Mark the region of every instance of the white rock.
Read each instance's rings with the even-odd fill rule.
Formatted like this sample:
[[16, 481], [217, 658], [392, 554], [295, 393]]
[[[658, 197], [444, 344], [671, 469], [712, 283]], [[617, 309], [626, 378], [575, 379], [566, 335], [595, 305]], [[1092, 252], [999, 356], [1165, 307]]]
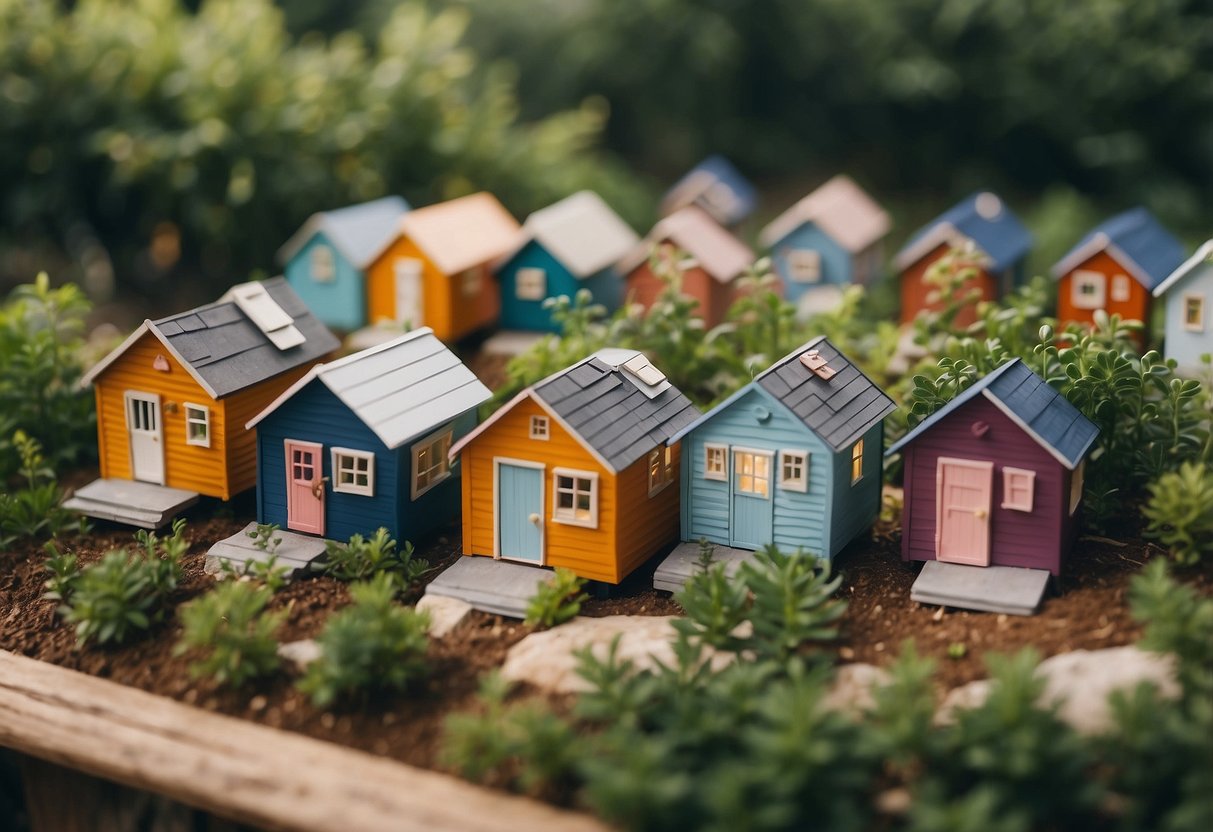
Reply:
[[832, 683], [822, 700], [822, 706], [829, 710], [836, 710], [854, 714], [859, 714], [874, 705], [873, 689], [887, 684], [890, 680], [889, 673], [883, 669], [867, 663], [851, 663], [838, 666]]
[[320, 657], [321, 653], [320, 647], [314, 639], [305, 639], [281, 644], [277, 648], [278, 655], [284, 660], [294, 665], [298, 670], [302, 670]]
[[464, 601], [451, 597], [427, 594], [418, 601], [415, 608], [420, 612], [428, 612], [430, 618], [429, 635], [434, 638], [442, 638], [454, 632], [466, 624], [473, 609], [472, 605]]

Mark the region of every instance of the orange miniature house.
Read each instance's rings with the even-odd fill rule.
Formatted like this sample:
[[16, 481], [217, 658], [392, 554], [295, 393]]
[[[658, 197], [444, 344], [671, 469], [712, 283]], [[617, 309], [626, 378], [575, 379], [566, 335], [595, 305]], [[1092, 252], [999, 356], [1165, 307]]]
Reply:
[[603, 351], [523, 391], [450, 450], [461, 459], [464, 553], [551, 567], [565, 566], [584, 578], [616, 584], [662, 548], [677, 541], [679, 534], [679, 446], [666, 447], [665, 442], [700, 413], [640, 352], [613, 349]]
[[[245, 430], [244, 425], [317, 362], [338, 348], [339, 342], [311, 313], [282, 277], [259, 283], [245, 283], [232, 288], [219, 302], [156, 321], [147, 321], [85, 376], [81, 383], [95, 387], [101, 480], [78, 491], [78, 496], [106, 481], [132, 481], [225, 499], [256, 485], [255, 433]], [[110, 505], [93, 515], [123, 520]], [[88, 499], [81, 499], [73, 507], [89, 515]]]
[[371, 324], [387, 321], [399, 322], [413, 328], [428, 326], [440, 340], [450, 343], [496, 322], [500, 314], [500, 295], [492, 273], [492, 264], [513, 247], [521, 226], [492, 194], [483, 192], [410, 211], [400, 219], [400, 235], [368, 267], [368, 307]]

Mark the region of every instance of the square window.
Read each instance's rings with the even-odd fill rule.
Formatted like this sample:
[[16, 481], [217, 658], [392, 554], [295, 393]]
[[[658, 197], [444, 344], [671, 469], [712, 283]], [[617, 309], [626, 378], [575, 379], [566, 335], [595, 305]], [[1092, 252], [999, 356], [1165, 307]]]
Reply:
[[470, 269], [460, 274], [459, 278], [461, 287], [462, 295], [466, 298], [475, 298], [480, 294], [481, 286], [481, 281], [479, 272], [475, 269]]
[[449, 453], [452, 442], [453, 430], [449, 426], [424, 438], [412, 446], [412, 459], [413, 479], [411, 493], [412, 499], [416, 499], [451, 476], [451, 466], [449, 460]]
[[335, 277], [335, 260], [333, 250], [328, 245], [316, 244], [310, 252], [310, 271], [313, 281], [321, 283], [328, 283], [333, 281]]
[[779, 473], [779, 487], [785, 490], [807, 492], [808, 486], [808, 464], [809, 456], [806, 452], [798, 451], [782, 450], [780, 454]]
[[515, 282], [515, 290], [516, 296], [519, 300], [538, 301], [543, 301], [547, 297], [546, 272], [541, 268], [521, 268], [516, 271]]
[[530, 430], [529, 434], [531, 439], [546, 440], [550, 439], [550, 426], [548, 416], [531, 416], [530, 421]]
[[793, 281], [801, 283], [819, 283], [821, 278], [821, 271], [820, 254], [817, 250], [805, 249], [792, 249], [787, 254], [787, 259], [790, 277]]
[[1017, 468], [1007, 466], [1003, 468], [1003, 495], [1002, 508], [1007, 509], [1026, 512], [1032, 512], [1034, 503], [1034, 489], [1035, 471]]
[[725, 445], [706, 444], [705, 448], [704, 463], [704, 478], [710, 480], [727, 481], [727, 450]]
[[1124, 274], [1117, 274], [1112, 278], [1111, 298], [1113, 302], [1129, 302], [1131, 295], [1131, 289], [1128, 276]]
[[593, 528], [598, 528], [598, 474], [591, 472], [557, 468], [553, 471], [554, 506], [552, 519], [556, 522]]
[[1204, 297], [1200, 295], [1184, 295], [1183, 300], [1183, 326], [1186, 331], [1195, 332], [1203, 332], [1205, 328], [1204, 321]]
[[211, 444], [209, 425], [209, 408], [200, 405], [184, 403], [186, 438], [186, 444], [209, 448]]
[[367, 496], [374, 496], [374, 453], [342, 448], [332, 448], [333, 492]]
[[1106, 305], [1106, 280], [1105, 275], [1099, 272], [1080, 270], [1075, 270], [1072, 278], [1071, 301], [1075, 308], [1088, 310], [1101, 309]]
[[863, 469], [864, 439], [859, 439], [852, 448], [852, 458], [851, 483], [854, 487], [863, 477]]

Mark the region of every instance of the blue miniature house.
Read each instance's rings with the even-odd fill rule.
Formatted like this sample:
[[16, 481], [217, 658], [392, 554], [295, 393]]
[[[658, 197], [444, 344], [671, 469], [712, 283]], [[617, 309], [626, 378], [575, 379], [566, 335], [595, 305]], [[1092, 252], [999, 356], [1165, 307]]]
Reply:
[[1180, 372], [1191, 375], [1198, 373], [1202, 368], [1201, 356], [1213, 352], [1213, 319], [1209, 318], [1213, 310], [1213, 239], [1207, 241], [1189, 258], [1159, 284], [1153, 292], [1155, 298], [1162, 297], [1165, 308], [1164, 321], [1164, 353], [1166, 358], [1176, 360]]
[[755, 549], [772, 542], [786, 551], [801, 548], [830, 559], [877, 518], [881, 502], [883, 419], [896, 408], [893, 401], [825, 338], [820, 336], [788, 355], [729, 398], [680, 431], [669, 442], [682, 441], [681, 524], [683, 540], [703, 539], [733, 548]]
[[580, 289], [588, 289], [596, 303], [613, 312], [622, 301], [622, 278], [614, 267], [639, 241], [638, 235], [595, 193], [583, 190], [530, 215], [524, 223], [513, 250], [501, 259], [497, 271], [501, 293], [501, 327], [508, 330], [557, 331], [549, 309], [544, 306], [546, 299], [562, 296], [574, 297]]
[[392, 196], [336, 210], [315, 213], [277, 252], [287, 281], [324, 325], [351, 332], [367, 324], [367, 291], [366, 270], [378, 256], [399, 234], [399, 219], [411, 209], [402, 197]]
[[879, 272], [883, 257], [882, 242], [891, 227], [888, 214], [849, 177], [839, 174], [786, 210], [762, 230], [759, 242], [771, 252], [773, 269], [783, 283], [785, 299], [797, 303], [806, 295], [823, 288], [870, 283]]
[[458, 518], [460, 507], [459, 469], [452, 466], [447, 455], [452, 444], [476, 426], [476, 408], [492, 395], [470, 370], [425, 327], [394, 340], [314, 368], [245, 426], [257, 429], [257, 521], [304, 533], [343, 541], [356, 533], [367, 535], [384, 526], [398, 540], [415, 540]]
[[690, 205], [696, 205], [707, 212], [718, 222], [726, 227], [739, 224], [751, 215], [757, 206], [757, 190], [724, 156], [713, 155], [700, 163], [675, 183], [662, 198], [659, 211], [663, 217]]

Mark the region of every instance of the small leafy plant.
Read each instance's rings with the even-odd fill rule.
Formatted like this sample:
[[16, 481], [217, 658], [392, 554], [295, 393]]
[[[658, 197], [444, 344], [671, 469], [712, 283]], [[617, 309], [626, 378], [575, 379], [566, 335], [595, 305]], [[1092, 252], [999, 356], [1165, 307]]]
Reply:
[[421, 578], [430, 568], [426, 560], [414, 556], [414, 547], [407, 540], [402, 548], [391, 538], [387, 529], [380, 527], [370, 539], [355, 533], [346, 544], [331, 541], [326, 544], [326, 551], [322, 569], [325, 574], [344, 581], [358, 581], [370, 579], [381, 573], [387, 573], [398, 577], [403, 587], [408, 587]]
[[1203, 464], [1185, 461], [1178, 470], [1165, 473], [1148, 486], [1149, 498], [1141, 512], [1150, 521], [1146, 533], [1161, 540], [1166, 545], [1177, 562], [1184, 565], [1194, 565], [1213, 551], [1213, 473]]
[[280, 665], [275, 634], [286, 617], [287, 611], [265, 612], [274, 592], [267, 586], [244, 581], [224, 581], [206, 594], [182, 607], [180, 613], [183, 632], [175, 652], [178, 656], [190, 650], [200, 651], [203, 657], [191, 664], [191, 674], [195, 676], [210, 676], [221, 684], [239, 687], [251, 679], [268, 675], [277, 670]]
[[581, 603], [589, 597], [583, 590], [586, 580], [576, 575], [573, 571], [563, 567], [557, 567], [550, 578], [541, 584], [534, 595], [529, 599], [526, 610], [525, 624], [532, 627], [549, 628], [570, 620], [580, 612]]
[[63, 494], [54, 477], [54, 472], [45, 462], [40, 443], [21, 429], [13, 434], [12, 444], [20, 461], [18, 472], [26, 485], [12, 493], [0, 490], [0, 545], [6, 545], [17, 539], [46, 536], [54, 537], [72, 529], [82, 533], [87, 530], [87, 524], [78, 519], [73, 513], [60, 506]]
[[46, 580], [44, 584], [46, 591], [43, 597], [52, 600], [63, 602], [71, 596], [78, 584], [81, 572], [76, 554], [69, 552], [60, 552], [54, 541], [49, 541], [43, 546], [48, 555], [45, 566], [46, 570], [51, 573], [51, 577]]

